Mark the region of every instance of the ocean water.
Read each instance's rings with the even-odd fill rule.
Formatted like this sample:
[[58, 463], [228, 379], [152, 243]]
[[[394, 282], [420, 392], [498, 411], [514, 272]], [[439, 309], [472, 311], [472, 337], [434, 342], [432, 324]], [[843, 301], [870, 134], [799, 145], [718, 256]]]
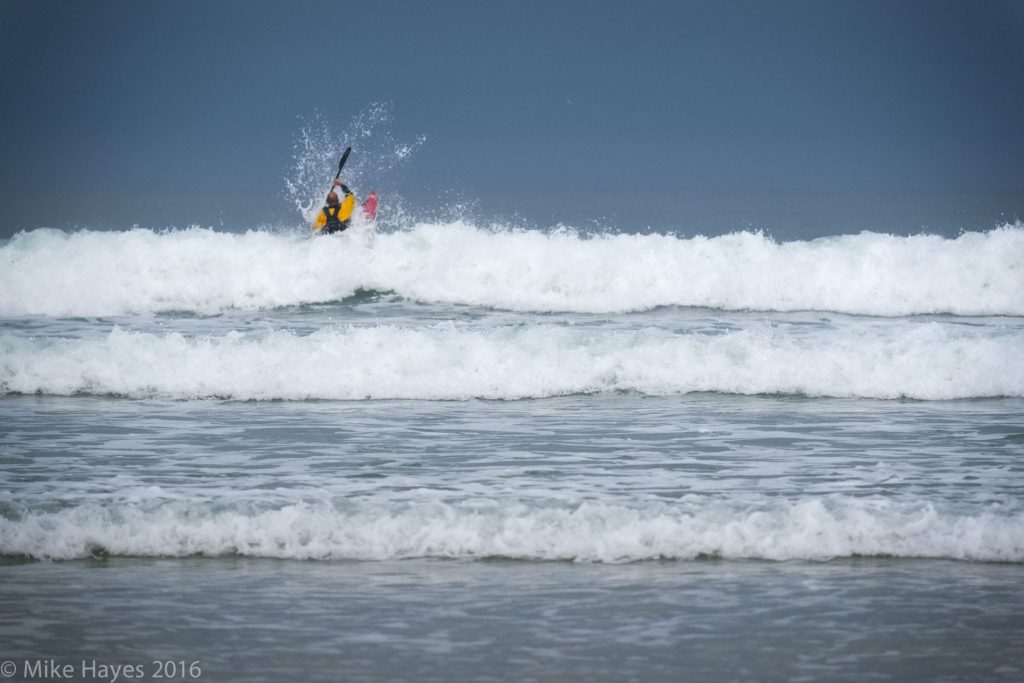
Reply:
[[176, 680], [527, 681], [1020, 680], [1024, 671], [1024, 227], [1019, 222], [953, 236], [867, 232], [782, 241], [754, 231], [704, 236], [507, 228], [464, 219], [355, 229], [341, 236], [312, 240], [302, 230], [28, 230], [0, 244], [0, 654], [26, 680], [39, 659], [72, 666], [139, 666], [150, 679], [171, 661]]

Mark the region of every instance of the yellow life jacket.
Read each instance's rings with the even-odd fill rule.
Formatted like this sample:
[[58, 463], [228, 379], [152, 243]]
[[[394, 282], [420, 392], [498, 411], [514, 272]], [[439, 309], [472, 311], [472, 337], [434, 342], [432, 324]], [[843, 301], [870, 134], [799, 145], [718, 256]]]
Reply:
[[347, 194], [339, 206], [333, 207], [328, 206], [324, 207], [318, 215], [314, 230], [317, 231], [327, 228], [328, 233], [345, 230], [348, 226], [348, 222], [354, 210], [355, 204], [355, 198], [353, 194]]

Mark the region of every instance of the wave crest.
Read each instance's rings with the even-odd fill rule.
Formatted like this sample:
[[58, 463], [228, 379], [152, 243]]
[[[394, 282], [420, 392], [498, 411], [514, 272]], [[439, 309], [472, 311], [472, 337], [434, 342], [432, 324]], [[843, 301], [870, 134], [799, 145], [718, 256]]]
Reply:
[[676, 504], [548, 503], [491, 500], [390, 503], [347, 501], [294, 502], [273, 508], [251, 503], [229, 505], [180, 501], [89, 503], [50, 512], [26, 511], [13, 518], [0, 518], [0, 554], [52, 559], [76, 559], [98, 554], [122, 556], [246, 556], [299, 559], [378, 560], [420, 557], [443, 558], [494, 558], [618, 562], [666, 559], [686, 560], [708, 556], [734, 559], [819, 560], [857, 556], [881, 556], [1011, 562], [1024, 562], [1024, 514], [996, 508], [970, 514], [938, 511], [931, 503], [838, 497], [789, 501], [707, 501], [696, 498]]
[[681, 333], [659, 327], [629, 330], [553, 325], [477, 328], [446, 323], [417, 329], [390, 325], [328, 328], [304, 336], [290, 331], [263, 331], [199, 337], [114, 330], [105, 336], [76, 339], [31, 338], [12, 335], [0, 335], [0, 391], [5, 393], [92, 394], [134, 397], [270, 399], [415, 399], [438, 400], [542, 398], [561, 395], [615, 391], [662, 395], [702, 392], [880, 398], [946, 399], [1024, 396], [1024, 365], [1007, 361], [1024, 356], [1024, 337], [1010, 329], [932, 322], [904, 325], [860, 325], [795, 334], [777, 331], [771, 325], [721, 334]]
[[392, 292], [412, 300], [536, 312], [631, 312], [666, 306], [783, 311], [814, 310], [885, 316], [939, 313], [963, 315], [1024, 315], [1024, 227], [1020, 223], [952, 239], [929, 235], [902, 237], [873, 233], [778, 243], [760, 234], [744, 232], [714, 238], [611, 234], [586, 237], [570, 232], [485, 229], [460, 221], [440, 224], [419, 224], [408, 230], [382, 234], [354, 233], [331, 239], [309, 239], [303, 234], [254, 231], [238, 235], [197, 228], [165, 232], [138, 229], [113, 233], [40, 230], [18, 234], [0, 249], [0, 315], [98, 316], [185, 310], [204, 314], [342, 300], [359, 290]]

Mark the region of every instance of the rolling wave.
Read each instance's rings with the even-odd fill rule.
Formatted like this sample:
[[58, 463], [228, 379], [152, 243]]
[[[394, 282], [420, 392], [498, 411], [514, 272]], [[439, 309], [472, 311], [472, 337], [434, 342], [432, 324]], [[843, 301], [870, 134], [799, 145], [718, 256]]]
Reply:
[[365, 399], [422, 399], [426, 400], [517, 399], [616, 391], [656, 395], [708, 392], [934, 400], [1024, 396], [1024, 365], [1011, 360], [1024, 357], [1024, 336], [1017, 328], [932, 322], [825, 327], [794, 333], [769, 324], [727, 332], [680, 332], [664, 328], [623, 329], [551, 324], [481, 327], [445, 323], [410, 328], [394, 325], [329, 327], [306, 335], [282, 329], [193, 336], [127, 331], [116, 327], [106, 335], [72, 339], [0, 335], [0, 393], [86, 394], [189, 399], [217, 397], [246, 400]]
[[19, 555], [45, 559], [71, 559], [95, 556], [243, 556], [300, 559], [381, 560], [420, 557], [477, 559], [498, 557], [528, 560], [566, 560], [588, 562], [618, 562], [709, 557], [775, 560], [823, 560], [860, 555], [1024, 563], [1024, 513], [999, 505], [968, 512], [941, 510], [929, 502], [835, 496], [788, 500], [723, 500], [695, 497], [675, 503], [648, 502], [628, 504], [592, 501], [539, 501], [484, 499], [455, 501], [427, 500], [392, 502], [357, 500], [307, 500], [271, 505], [264, 502], [165, 499], [89, 501], [54, 510], [9, 509], [0, 520], [0, 555]]
[[417, 225], [405, 231], [379, 234], [357, 231], [330, 239], [309, 239], [305, 234], [258, 231], [236, 234], [197, 228], [162, 232], [140, 229], [112, 232], [37, 230], [17, 235], [0, 248], [0, 316], [103, 316], [174, 311], [214, 314], [233, 309], [261, 309], [342, 300], [360, 291], [392, 292], [414, 301], [461, 304], [526, 312], [632, 312], [667, 306], [776, 311], [813, 310], [883, 316], [943, 313], [969, 316], [1024, 315], [1024, 226], [1019, 223], [951, 239], [930, 235], [903, 237], [872, 233], [779, 243], [761, 234], [745, 232], [718, 237], [608, 234], [587, 237], [574, 233], [481, 228], [464, 222]]

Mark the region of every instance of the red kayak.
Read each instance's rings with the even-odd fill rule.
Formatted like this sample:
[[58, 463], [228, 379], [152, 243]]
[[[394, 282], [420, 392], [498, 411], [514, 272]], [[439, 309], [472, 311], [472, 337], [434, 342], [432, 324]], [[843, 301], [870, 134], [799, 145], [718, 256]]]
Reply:
[[378, 204], [377, 192], [371, 192], [363, 203], [362, 208], [364, 216], [366, 217], [368, 221], [374, 221], [376, 216]]

